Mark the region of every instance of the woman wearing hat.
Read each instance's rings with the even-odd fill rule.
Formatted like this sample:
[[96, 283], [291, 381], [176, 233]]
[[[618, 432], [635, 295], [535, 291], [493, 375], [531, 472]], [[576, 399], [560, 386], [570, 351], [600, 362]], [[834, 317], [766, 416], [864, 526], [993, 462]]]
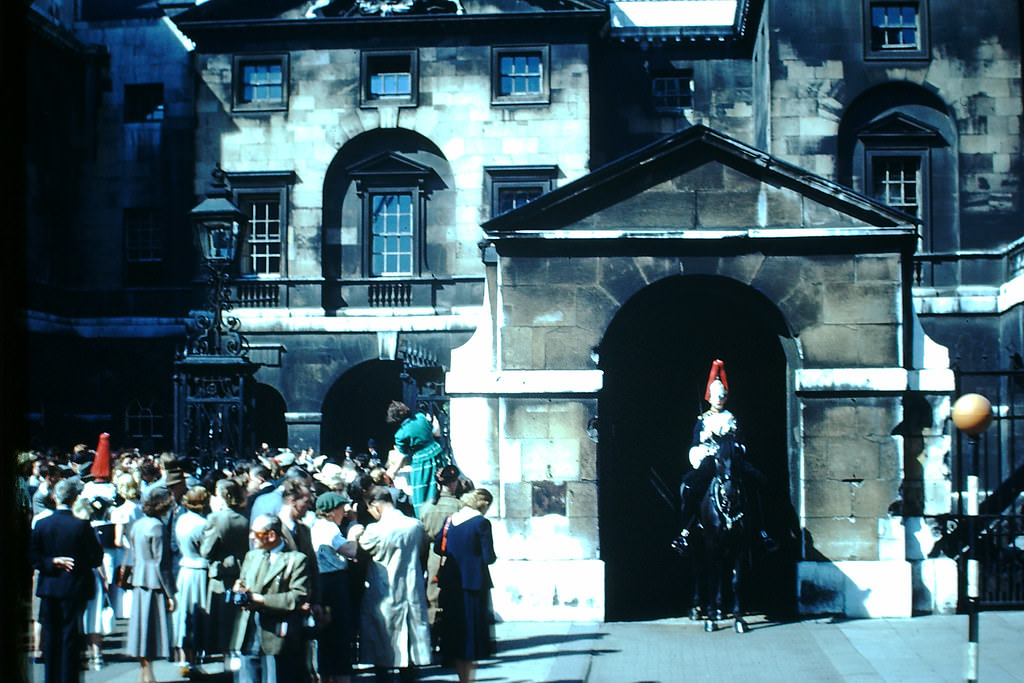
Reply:
[[319, 626], [317, 657], [317, 669], [322, 683], [348, 683], [351, 678], [354, 656], [355, 626], [349, 593], [348, 562], [356, 556], [357, 546], [355, 541], [348, 541], [345, 535], [353, 521], [351, 500], [344, 492], [328, 491], [318, 496], [316, 503], [316, 519], [310, 531], [320, 576], [321, 602], [324, 616]]

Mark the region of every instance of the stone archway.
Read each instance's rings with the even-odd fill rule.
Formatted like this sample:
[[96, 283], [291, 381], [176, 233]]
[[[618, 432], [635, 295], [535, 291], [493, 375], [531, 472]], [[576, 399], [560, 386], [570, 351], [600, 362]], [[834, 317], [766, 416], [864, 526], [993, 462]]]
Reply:
[[401, 361], [372, 360], [356, 365], [344, 373], [332, 386], [325, 397], [322, 407], [321, 452], [335, 458], [343, 458], [345, 446], [352, 446], [356, 453], [365, 452], [368, 440], [372, 438], [376, 441], [381, 452], [386, 453], [391, 444], [395, 428], [385, 422], [387, 406], [392, 399], [403, 400], [403, 386], [400, 376], [404, 367]]
[[[601, 552], [606, 574], [606, 617], [609, 621], [671, 617], [685, 614], [692, 601], [692, 570], [668, 547], [678, 530], [678, 486], [686, 469], [685, 460], [711, 360], [724, 359], [731, 388], [730, 406], [744, 428], [751, 455], [768, 478], [765, 512], [773, 534], [780, 536], [793, 525], [794, 514], [789, 493], [789, 463], [786, 433], [787, 414], [786, 359], [779, 338], [788, 335], [779, 311], [758, 292], [731, 279], [715, 276], [675, 276], [649, 286], [628, 300], [609, 325], [600, 346], [600, 365], [606, 379], [599, 398], [600, 441], [598, 445], [599, 507]], [[795, 547], [760, 562], [752, 574], [761, 578], [750, 586], [750, 605], [765, 612], [786, 612], [792, 607]]]

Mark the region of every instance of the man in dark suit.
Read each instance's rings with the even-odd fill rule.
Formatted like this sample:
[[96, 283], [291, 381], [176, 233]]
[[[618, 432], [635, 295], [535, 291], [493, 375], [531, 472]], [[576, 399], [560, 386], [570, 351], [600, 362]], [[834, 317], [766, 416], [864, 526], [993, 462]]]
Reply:
[[283, 683], [308, 683], [309, 675], [305, 662], [301, 633], [304, 613], [301, 609], [308, 599], [308, 568], [306, 556], [302, 552], [288, 550], [283, 540], [281, 518], [262, 514], [252, 521], [249, 534], [253, 547], [245, 556], [240, 577], [233, 586], [233, 591], [240, 596], [247, 607], [241, 611], [233, 632], [231, 649], [242, 653], [242, 664], [234, 679], [239, 683], [259, 683], [262, 679]]
[[79, 519], [72, 514], [71, 507], [81, 491], [81, 484], [70, 480], [62, 480], [54, 486], [55, 510], [53, 514], [40, 520], [32, 532], [30, 542], [30, 558], [33, 568], [39, 571], [37, 594], [41, 598], [39, 618], [43, 631], [43, 652], [46, 683], [80, 681], [82, 640], [81, 631], [83, 610], [94, 589], [93, 569], [102, 563], [103, 550], [89, 522]]

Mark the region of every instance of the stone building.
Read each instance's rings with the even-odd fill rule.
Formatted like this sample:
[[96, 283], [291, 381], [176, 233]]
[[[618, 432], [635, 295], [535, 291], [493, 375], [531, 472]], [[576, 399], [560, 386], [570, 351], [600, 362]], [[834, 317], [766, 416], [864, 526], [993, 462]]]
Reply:
[[[389, 398], [419, 394], [443, 409], [454, 457], [474, 480], [496, 492], [496, 608], [505, 619], [631, 619], [679, 615], [690, 605], [689, 567], [668, 549], [678, 523], [672, 510], [711, 360], [725, 360], [734, 410], [765, 478], [765, 518], [783, 548], [756, 559], [753, 609], [883, 616], [950, 610], [956, 598], [956, 566], [950, 558], [930, 558], [934, 518], [951, 508], [949, 415], [953, 367], [1005, 367], [1021, 348], [1020, 228], [1021, 20], [1019, 8], [996, 2], [976, 3], [968, 26], [953, 0], [732, 1], [434, 0], [332, 2], [212, 0], [201, 4], [160, 2], [164, 17], [76, 18], [65, 30], [83, 45], [107, 45], [111, 87], [96, 96], [97, 132], [124, 142], [132, 134], [116, 113], [129, 93], [115, 83], [160, 82], [178, 127], [163, 126], [162, 179], [154, 185], [101, 152], [84, 156], [83, 205], [69, 224], [84, 259], [109, 252], [104, 230], [128, 234], [132, 208], [164, 201], [155, 281], [131, 285], [127, 240], [108, 271], [69, 279], [47, 271], [30, 280], [29, 332], [33, 391], [29, 410], [38, 433], [86, 403], [49, 389], [53, 358], [65, 359], [60, 371], [97, 387], [91, 422], [127, 442], [140, 435], [126, 427], [148, 417], [154, 444], [172, 432], [171, 366], [198, 283], [186, 215], [219, 165], [249, 221], [233, 281], [236, 310], [256, 361], [251, 428], [256, 439], [339, 455], [344, 446], [391, 438], [382, 413]], [[144, 31], [168, 41], [145, 44], [165, 57], [140, 80], [129, 36]], [[29, 253], [54, 268], [56, 256], [30, 240]], [[108, 355], [78, 364], [82, 347]], [[99, 192], [88, 177], [124, 191]]]

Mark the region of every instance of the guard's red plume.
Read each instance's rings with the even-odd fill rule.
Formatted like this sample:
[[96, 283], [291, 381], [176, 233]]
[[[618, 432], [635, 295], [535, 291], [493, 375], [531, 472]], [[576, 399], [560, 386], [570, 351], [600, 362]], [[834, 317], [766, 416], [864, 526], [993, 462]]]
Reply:
[[110, 456], [109, 433], [104, 432], [99, 435], [99, 439], [94, 459], [90, 471], [94, 479], [98, 481], [109, 481], [111, 475], [110, 460]]
[[728, 391], [728, 384], [723, 361], [719, 359], [715, 359], [712, 363], [706, 387], [704, 400], [710, 402], [710, 395], [711, 385], [716, 379], [720, 380], [727, 393]]

